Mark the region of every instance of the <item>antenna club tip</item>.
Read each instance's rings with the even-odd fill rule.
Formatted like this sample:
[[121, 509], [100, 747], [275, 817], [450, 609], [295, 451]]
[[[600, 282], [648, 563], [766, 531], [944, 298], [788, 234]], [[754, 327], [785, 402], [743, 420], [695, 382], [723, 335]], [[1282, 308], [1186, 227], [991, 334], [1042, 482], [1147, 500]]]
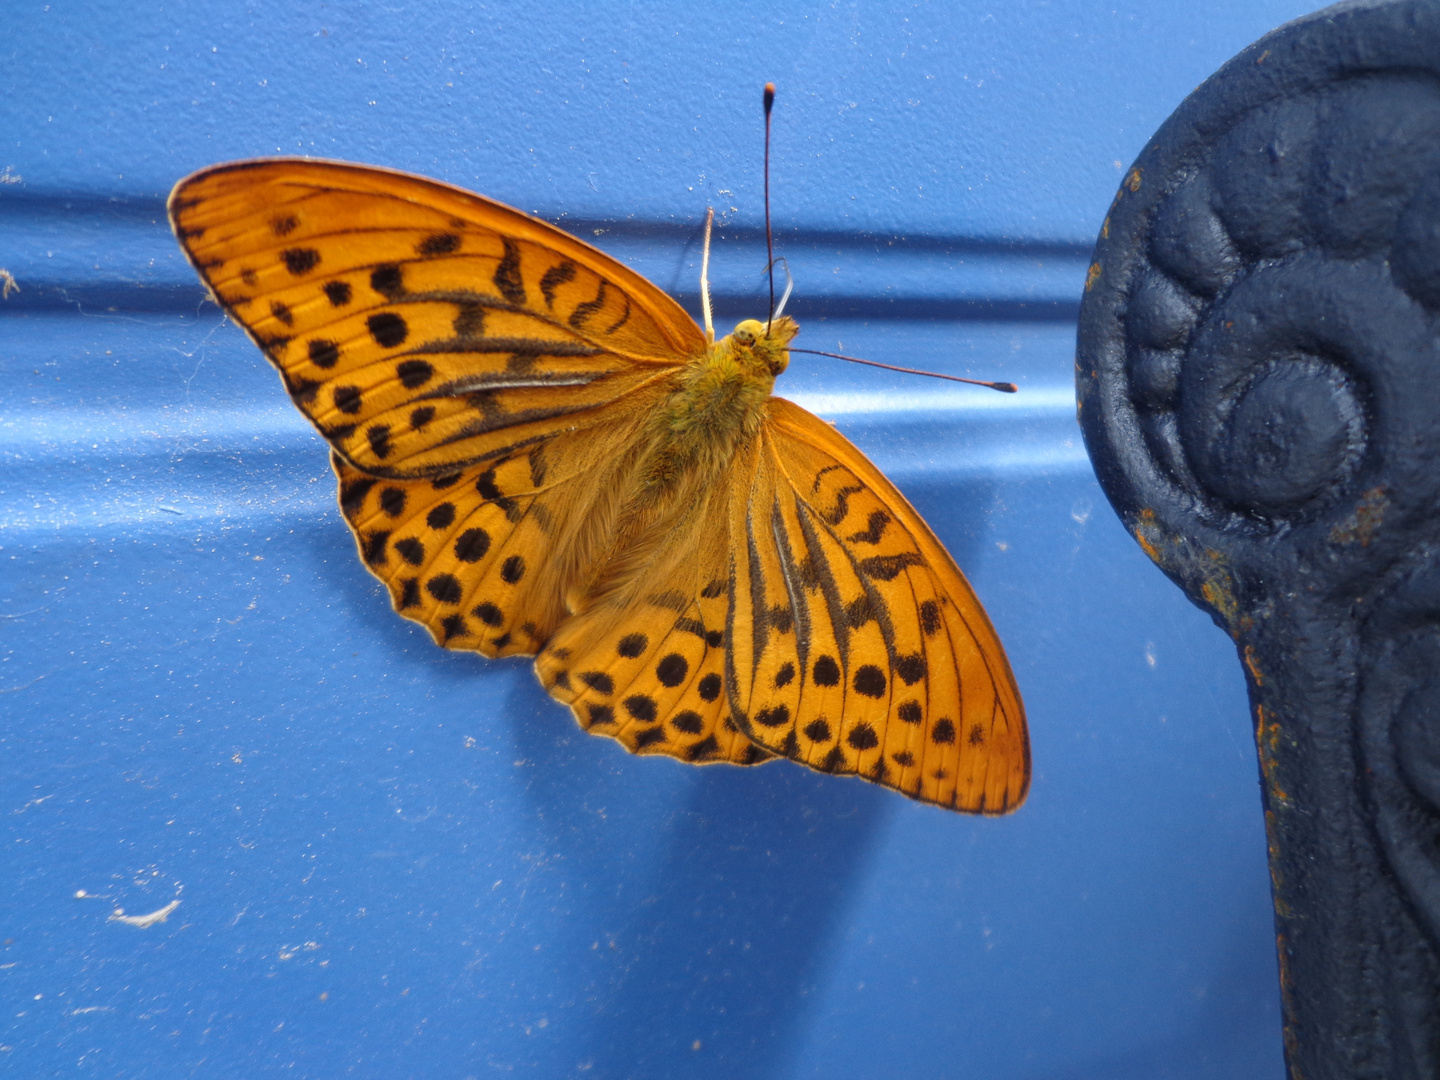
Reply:
[[1006, 393], [1018, 393], [1018, 385], [1007, 382], [993, 382], [988, 384], [998, 391]]
[[770, 111], [773, 106], [776, 92], [775, 84], [772, 82], [768, 82], [764, 85], [763, 94], [764, 107], [767, 113]]

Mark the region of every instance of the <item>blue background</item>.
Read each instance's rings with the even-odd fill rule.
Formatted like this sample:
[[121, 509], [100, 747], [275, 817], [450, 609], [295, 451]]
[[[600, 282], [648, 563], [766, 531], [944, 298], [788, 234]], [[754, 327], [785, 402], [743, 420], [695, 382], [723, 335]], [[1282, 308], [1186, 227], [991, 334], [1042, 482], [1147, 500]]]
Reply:
[[[1242, 680], [1230, 642], [1150, 565], [1113, 518], [1091, 475], [1073, 419], [1073, 322], [1091, 243], [1124, 167], [1184, 95], [1245, 44], [1311, 5], [1273, 0], [782, 5], [80, 3], [10, 0], [0, 37], [0, 263], [21, 285], [0, 312], [0, 1073], [30, 1077], [958, 1077], [992, 1080], [1281, 1077], [1278, 999], [1257, 774]], [[745, 770], [629, 758], [613, 741], [589, 738], [538, 688], [527, 665], [445, 652], [392, 612], [339, 519], [322, 443], [288, 406], [273, 371], [204, 297], [164, 224], [163, 196], [184, 173], [219, 160], [279, 152], [338, 157], [425, 172], [545, 215], [627, 260], [695, 309], [699, 224], [707, 204], [721, 214], [714, 273], [723, 327], [761, 310], [760, 83], [777, 81], [773, 206], [807, 346], [1021, 383], [1013, 399], [800, 357], [777, 389], [837, 422], [911, 497], [972, 579], [1006, 642], [1030, 713], [1036, 775], [1029, 803], [1011, 818], [977, 821], [783, 763]], [[113, 919], [180, 899], [169, 919], [142, 929]]]

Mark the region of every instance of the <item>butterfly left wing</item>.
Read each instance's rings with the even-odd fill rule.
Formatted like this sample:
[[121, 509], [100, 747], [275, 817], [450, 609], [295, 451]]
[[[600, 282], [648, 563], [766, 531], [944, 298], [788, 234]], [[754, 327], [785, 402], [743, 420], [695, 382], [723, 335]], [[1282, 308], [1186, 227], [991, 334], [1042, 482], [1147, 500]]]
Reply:
[[729, 526], [733, 561], [725, 656], [727, 689], [739, 726], [759, 746], [824, 771], [855, 774], [924, 801], [968, 812], [1003, 814], [1018, 807], [1027, 793], [1031, 765], [1023, 706], [1001, 644], [977, 598], [949, 555], [898, 490], [849, 442], [822, 421], [789, 401], [771, 399], [747, 482], [735, 484]]
[[187, 255], [224, 309], [242, 325], [280, 372], [291, 398], [345, 460], [374, 476], [397, 479], [439, 475], [521, 450], [556, 433], [605, 423], [618, 411], [633, 411], [633, 397], [706, 348], [702, 332], [675, 301], [629, 268], [564, 232], [502, 204], [445, 184], [385, 169], [302, 159], [269, 159], [218, 165], [180, 181], [169, 200], [173, 228]]
[[299, 159], [268, 159], [215, 166], [177, 183], [168, 206], [177, 238], [217, 300], [263, 349], [295, 403], [331, 444], [343, 511], [367, 567], [387, 584], [398, 613], [426, 624], [441, 644], [496, 655], [534, 652], [561, 620], [574, 569], [553, 554], [566, 549], [586, 508], [606, 485], [672, 372], [705, 348], [704, 335], [676, 302], [632, 270], [559, 229], [489, 199], [424, 178], [372, 167]]

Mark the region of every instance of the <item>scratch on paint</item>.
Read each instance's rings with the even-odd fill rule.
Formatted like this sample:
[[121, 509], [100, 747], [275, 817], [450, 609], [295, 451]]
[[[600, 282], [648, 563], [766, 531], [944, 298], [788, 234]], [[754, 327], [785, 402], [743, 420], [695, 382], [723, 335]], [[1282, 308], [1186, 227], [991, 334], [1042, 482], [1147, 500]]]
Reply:
[[116, 908], [107, 921], [116, 922], [143, 929], [167, 920], [170, 914], [180, 905], [181, 901], [177, 898], [162, 908], [147, 914], [138, 916], [126, 916], [122, 908]]

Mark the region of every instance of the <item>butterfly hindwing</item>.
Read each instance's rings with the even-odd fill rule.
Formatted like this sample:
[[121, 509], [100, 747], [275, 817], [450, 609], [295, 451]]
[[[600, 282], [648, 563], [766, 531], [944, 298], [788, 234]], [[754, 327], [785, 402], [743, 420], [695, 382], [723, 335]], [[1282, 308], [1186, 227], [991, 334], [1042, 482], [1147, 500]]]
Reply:
[[749, 486], [732, 500], [730, 528], [736, 568], [730, 617], [732, 649], [726, 654], [728, 691], [747, 735], [764, 748], [828, 772], [856, 774], [924, 801], [974, 812], [1003, 814], [1021, 803], [1028, 787], [1029, 763], [1024, 714], [1004, 652], [977, 599], [949, 556], [905, 499], [863, 455], [825, 423], [783, 399], [771, 399]]
[[658, 565], [653, 587], [642, 589], [616, 612], [604, 607], [576, 616], [562, 625], [536, 661], [537, 676], [554, 697], [569, 705], [585, 730], [615, 738], [633, 753], [668, 755], [693, 764], [724, 763], [750, 765], [769, 760], [774, 756], [748, 739], [734, 721], [724, 686], [725, 627], [730, 606], [727, 575], [726, 493], [721, 491], [694, 515], [685, 531], [691, 539], [682, 558]]
[[171, 196], [170, 211], [177, 237], [218, 301], [246, 329], [281, 373], [290, 397], [348, 462], [377, 476], [398, 478], [435, 475], [524, 448], [554, 432], [602, 423], [635, 391], [703, 350], [706, 342], [693, 321], [667, 295], [610, 257], [545, 223], [488, 199], [419, 177], [334, 163], [274, 159], [220, 166], [183, 180]]

